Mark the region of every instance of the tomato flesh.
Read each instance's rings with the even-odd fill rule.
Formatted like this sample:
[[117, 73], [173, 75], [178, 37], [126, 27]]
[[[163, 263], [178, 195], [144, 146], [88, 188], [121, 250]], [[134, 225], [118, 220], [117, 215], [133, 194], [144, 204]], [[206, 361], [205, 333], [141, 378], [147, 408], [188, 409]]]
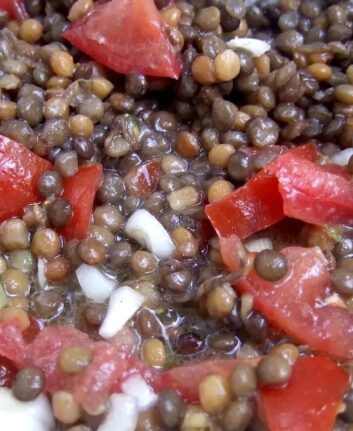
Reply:
[[323, 357], [302, 358], [294, 365], [291, 378], [284, 387], [264, 386], [260, 388], [260, 407], [265, 417], [271, 431], [332, 431], [339, 405], [348, 387], [349, 379], [349, 374], [328, 358]]
[[14, 364], [14, 363], [4, 356], [0, 356], [0, 387], [6, 387], [10, 388], [12, 384], [13, 379], [16, 375], [17, 369]]
[[[276, 282], [268, 282], [261, 278], [254, 269], [244, 277], [235, 283], [236, 289], [244, 293], [249, 293], [253, 295], [255, 308], [268, 318], [271, 323], [301, 343], [307, 344], [314, 350], [327, 353], [335, 357], [345, 358], [349, 359], [353, 358], [353, 313], [342, 307], [331, 305], [325, 305], [325, 301], [330, 294], [331, 277], [327, 267], [327, 261], [319, 248], [288, 247], [281, 251], [287, 258], [289, 267], [286, 277]], [[236, 236], [226, 239], [221, 239], [221, 252], [225, 261], [231, 270], [238, 265], [237, 261], [231, 263], [231, 257], [228, 251], [232, 243], [236, 246]]]
[[3, 10], [7, 12], [11, 15], [11, 17], [18, 19], [24, 19], [28, 16], [25, 8], [23, 0], [0, 0], [0, 10]]
[[[237, 359], [213, 359], [195, 363], [186, 364], [155, 375], [150, 383], [157, 392], [160, 392], [166, 389], [174, 389], [182, 396], [184, 400], [190, 403], [195, 403], [199, 402], [199, 386], [204, 378], [212, 374], [217, 374], [229, 378], [238, 364], [245, 362]], [[256, 364], [257, 360], [250, 360], [248, 362]]]
[[241, 238], [245, 238], [250, 235], [266, 228], [281, 220], [284, 216], [282, 198], [278, 190], [278, 183], [275, 177], [261, 172], [248, 181], [244, 186], [239, 188], [232, 193], [221, 200], [206, 206], [206, 213], [214, 228], [220, 237], [226, 237], [235, 234]]
[[23, 145], [8, 138], [0, 135], [0, 222], [12, 217], [22, 215], [23, 208], [27, 205], [41, 201], [41, 197], [38, 192], [38, 181], [41, 175], [46, 171], [52, 169], [52, 164], [38, 156], [29, 150]]
[[181, 70], [180, 60], [176, 51], [167, 37], [165, 24], [153, 0], [112, 0], [105, 3], [96, 5], [94, 11], [82, 20], [74, 24], [64, 33], [64, 37], [74, 45], [100, 63], [120, 73], [126, 74], [133, 72], [139, 72], [150, 76], [178, 78]]
[[286, 215], [315, 225], [336, 224], [341, 224], [353, 225], [353, 184], [342, 176], [328, 171], [316, 165], [310, 161], [291, 153], [287, 153], [280, 156], [273, 162], [265, 168], [266, 172], [273, 175], [278, 179], [279, 187], [279, 191], [283, 200], [283, 208]]
[[68, 240], [73, 239], [83, 239], [87, 237], [92, 216], [94, 198], [102, 180], [102, 174], [103, 170], [102, 165], [98, 164], [82, 166], [76, 174], [66, 179], [64, 186], [64, 190], [61, 197], [71, 202], [73, 209], [73, 215], [71, 219], [60, 231]]

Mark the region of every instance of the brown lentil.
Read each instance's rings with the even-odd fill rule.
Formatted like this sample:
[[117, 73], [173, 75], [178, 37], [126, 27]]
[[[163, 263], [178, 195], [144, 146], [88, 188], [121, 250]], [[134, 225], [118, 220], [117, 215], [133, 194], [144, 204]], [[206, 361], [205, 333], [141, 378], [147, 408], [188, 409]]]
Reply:
[[74, 2], [69, 11], [68, 18], [70, 22], [75, 22], [82, 18], [88, 13], [92, 10], [94, 5], [92, 0], [78, 0]]
[[200, 202], [200, 196], [198, 192], [194, 187], [190, 186], [186, 186], [168, 194], [167, 200], [171, 208], [176, 212], [181, 212], [188, 208], [192, 207], [196, 205]]
[[32, 367], [34, 366], [21, 369], [16, 375], [12, 384], [12, 390], [14, 395], [18, 400], [23, 401], [31, 401], [35, 399], [42, 391], [44, 387], [45, 381], [45, 376], [43, 372], [40, 368]]
[[1, 275], [1, 280], [6, 291], [9, 296], [27, 296], [29, 292], [30, 288], [30, 283], [28, 275], [18, 269], [6, 269]]
[[209, 203], [211, 203], [221, 199], [226, 196], [230, 194], [234, 189], [233, 185], [229, 182], [225, 180], [219, 179], [214, 182], [210, 187], [208, 191], [208, 199]]
[[258, 274], [263, 278], [268, 281], [276, 281], [284, 277], [288, 270], [288, 266], [286, 257], [280, 253], [274, 251], [268, 250], [264, 250], [256, 255], [254, 263], [255, 268]]
[[81, 408], [78, 402], [74, 398], [71, 392], [67, 391], [58, 391], [53, 393], [52, 398], [52, 405], [54, 416], [55, 418], [64, 424], [68, 425], [73, 424], [78, 421], [81, 416]]
[[57, 256], [61, 249], [61, 241], [59, 236], [54, 230], [47, 228], [37, 230], [33, 236], [31, 245], [31, 249], [34, 254], [39, 257], [43, 257], [47, 259], [51, 259]]
[[90, 350], [88, 348], [80, 347], [68, 347], [61, 351], [59, 358], [59, 366], [62, 372], [69, 374], [77, 374], [84, 370], [90, 363], [92, 355]]
[[276, 346], [272, 349], [271, 353], [280, 355], [284, 357], [292, 367], [297, 360], [299, 356], [299, 349], [294, 345], [289, 343], [285, 343]]
[[234, 401], [228, 406], [223, 414], [222, 419], [222, 423], [225, 431], [244, 431], [247, 429], [250, 422], [253, 414], [253, 410], [251, 405], [249, 401], [245, 399], [240, 399], [235, 401]]
[[202, 407], [207, 413], [214, 414], [218, 414], [222, 412], [227, 406], [231, 400], [231, 390], [229, 380], [222, 376], [214, 374], [207, 377], [200, 383], [199, 390], [200, 403]]
[[269, 354], [260, 360], [256, 370], [258, 379], [260, 383], [264, 384], [273, 385], [279, 385], [285, 383], [290, 378], [291, 374], [291, 367], [287, 361], [284, 357], [277, 354]]
[[227, 49], [221, 53], [217, 55], [214, 61], [215, 73], [218, 81], [229, 81], [235, 78], [239, 75], [240, 71], [240, 62], [239, 57], [232, 49]]
[[216, 78], [215, 69], [214, 63], [211, 58], [210, 58], [205, 55], [201, 55], [196, 57], [192, 64], [191, 69], [193, 79], [198, 83], [202, 85], [208, 85], [212, 84], [216, 82]]
[[176, 142], [176, 150], [181, 156], [186, 158], [188, 159], [192, 158], [197, 157], [200, 151], [199, 144], [197, 137], [193, 134], [185, 131], [179, 133]]
[[338, 85], [335, 89], [335, 96], [337, 100], [343, 103], [349, 104], [353, 104], [353, 85], [343, 84], [342, 85]]
[[144, 341], [142, 345], [142, 356], [145, 362], [149, 365], [155, 367], [163, 367], [166, 361], [166, 353], [164, 344], [161, 340], [153, 338], [149, 338]]
[[244, 397], [250, 395], [255, 391], [257, 386], [257, 382], [255, 370], [253, 366], [249, 364], [243, 363], [245, 364], [240, 364], [236, 367], [231, 376], [231, 383], [232, 391], [235, 397]]
[[105, 260], [106, 256], [106, 250], [102, 243], [94, 238], [87, 238], [89, 239], [82, 240], [78, 247], [78, 252], [81, 259], [86, 263], [90, 265], [98, 265], [102, 264]]
[[89, 137], [93, 134], [94, 130], [94, 125], [92, 120], [88, 117], [84, 115], [79, 114], [71, 117], [70, 117], [69, 121], [69, 125], [71, 133], [76, 136], [82, 136]]
[[21, 39], [27, 42], [32, 44], [37, 42], [41, 39], [43, 32], [43, 27], [40, 21], [39, 21], [35, 19], [27, 19], [21, 22], [18, 35]]
[[25, 223], [23, 220], [15, 218], [6, 221], [1, 224], [0, 229], [0, 241], [3, 246], [6, 250], [17, 250], [24, 249], [28, 248], [29, 244], [29, 232]]
[[72, 76], [74, 72], [74, 64], [73, 57], [68, 53], [64, 51], [54, 51], [50, 58], [50, 65], [54, 73], [61, 76], [68, 78]]
[[209, 315], [212, 317], [217, 319], [225, 317], [231, 312], [235, 303], [235, 295], [233, 290], [228, 284], [223, 286], [217, 286], [211, 291], [207, 297], [206, 306]]
[[21, 308], [14, 306], [10, 306], [10, 305], [0, 309], [0, 321], [12, 321], [13, 319], [17, 320], [19, 324], [19, 328], [23, 331], [27, 329], [30, 325], [30, 322], [29, 317], [26, 311]]
[[182, 415], [183, 406], [183, 402], [179, 395], [173, 390], [168, 389], [160, 394], [158, 402], [158, 410], [162, 420], [165, 425], [169, 428], [173, 428], [177, 427], [181, 419]]

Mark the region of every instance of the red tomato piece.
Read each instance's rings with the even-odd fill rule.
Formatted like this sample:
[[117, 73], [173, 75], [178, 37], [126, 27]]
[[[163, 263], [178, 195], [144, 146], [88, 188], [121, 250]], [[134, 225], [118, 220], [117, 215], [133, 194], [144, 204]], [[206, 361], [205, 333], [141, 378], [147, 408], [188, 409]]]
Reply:
[[[253, 295], [255, 308], [265, 315], [271, 323], [301, 343], [309, 345], [313, 350], [330, 354], [335, 357], [353, 359], [353, 313], [342, 307], [331, 305], [325, 305], [325, 301], [330, 294], [331, 277], [327, 267], [327, 261], [319, 248], [288, 247], [281, 251], [287, 258], [289, 268], [286, 277], [276, 282], [268, 282], [261, 278], [254, 269], [235, 284], [236, 289], [244, 293], [249, 293]], [[230, 238], [221, 240], [221, 252], [226, 253], [228, 241], [234, 241]], [[232, 271], [233, 265], [228, 253], [228, 260], [225, 255], [223, 258]]]
[[[191, 403], [195, 403], [199, 401], [199, 386], [204, 378], [212, 374], [220, 374], [228, 379], [238, 364], [245, 362], [243, 360], [231, 359], [215, 359], [213, 360], [207, 360], [196, 363], [192, 363], [174, 368], [164, 372], [155, 375], [150, 383], [157, 392], [160, 392], [166, 389], [174, 389], [182, 396], [184, 400]], [[256, 364], [257, 360], [248, 360], [247, 362]]]
[[25, 8], [23, 0], [0, 0], [0, 10], [4, 10], [10, 14], [12, 18], [20, 19], [24, 19], [28, 17], [28, 15]]
[[22, 210], [26, 205], [41, 201], [37, 186], [40, 176], [46, 171], [51, 169], [52, 165], [47, 161], [38, 156], [19, 143], [0, 135], [0, 194], [1, 198], [0, 203], [0, 222], [14, 216], [18, 216], [22, 215]]
[[275, 177], [260, 172], [252, 178], [243, 186], [234, 191], [233, 193], [220, 200], [206, 206], [205, 210], [208, 217], [217, 233], [221, 237], [228, 237], [235, 234], [241, 238], [245, 238], [250, 235], [266, 228], [281, 220], [284, 216], [282, 198], [278, 190], [278, 183]]
[[269, 174], [277, 177], [279, 184], [279, 191], [282, 197], [284, 213], [288, 216], [316, 225], [334, 224], [338, 223], [353, 225], [353, 184], [349, 181], [341, 176], [327, 171], [319, 166], [292, 153], [289, 152], [280, 156], [273, 162], [269, 165], [265, 167], [265, 171]]
[[288, 383], [281, 387], [261, 387], [259, 402], [270, 431], [332, 431], [339, 405], [348, 387], [349, 379], [349, 374], [325, 356], [299, 359], [293, 368], [293, 373]]
[[[178, 79], [181, 69], [179, 56], [167, 37], [165, 24], [153, 0], [112, 0], [105, 3], [97, 5], [92, 13], [82, 20], [74, 24], [64, 33], [64, 37], [74, 45], [100, 63], [120, 73], [140, 72], [146, 75]], [[108, 24], [114, 22], [113, 26]]]
[[13, 379], [15, 376], [18, 370], [14, 363], [4, 356], [0, 356], [0, 387], [6, 387], [10, 388], [12, 384]]
[[313, 162], [317, 159], [319, 154], [315, 143], [311, 142], [300, 146], [291, 148], [289, 149], [289, 153], [302, 157]]
[[129, 194], [139, 197], [143, 197], [148, 195], [157, 190], [159, 180], [163, 174], [161, 167], [161, 163], [158, 161], [154, 161], [132, 168], [125, 177], [125, 183], [127, 187]]
[[[34, 365], [42, 369], [46, 377], [46, 390], [50, 393], [63, 389], [69, 389], [73, 391], [77, 400], [88, 409], [93, 409], [107, 398], [129, 373], [143, 370], [138, 360], [119, 350], [113, 344], [103, 341], [96, 342], [91, 340], [88, 335], [72, 327], [67, 326], [47, 327], [42, 330], [31, 343], [26, 343], [20, 330], [15, 321], [11, 322], [0, 322], [0, 354], [12, 362], [19, 368], [30, 365]], [[90, 364], [80, 375], [74, 376], [66, 375], [60, 371], [58, 364], [59, 356], [64, 348], [75, 346], [90, 348], [92, 354], [92, 360]]]
[[60, 231], [68, 240], [73, 239], [83, 239], [88, 236], [89, 227], [91, 222], [93, 206], [95, 195], [101, 183], [103, 170], [102, 165], [98, 164], [81, 166], [79, 171], [71, 177], [67, 178], [64, 184], [64, 190], [62, 194], [62, 198], [69, 200], [73, 207], [73, 216], [69, 222]]

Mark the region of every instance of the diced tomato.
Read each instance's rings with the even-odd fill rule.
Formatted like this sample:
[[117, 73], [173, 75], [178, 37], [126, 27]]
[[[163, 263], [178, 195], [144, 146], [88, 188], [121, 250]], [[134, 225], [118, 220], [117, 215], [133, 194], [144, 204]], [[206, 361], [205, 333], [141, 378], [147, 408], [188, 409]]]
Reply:
[[102, 174], [103, 170], [102, 165], [98, 164], [82, 166], [76, 174], [71, 177], [67, 178], [64, 184], [64, 190], [61, 198], [68, 199], [71, 203], [73, 208], [73, 216], [66, 226], [59, 231], [67, 238], [65, 239], [83, 239], [88, 235], [89, 227], [91, 222], [93, 206], [95, 195], [99, 187], [102, 180]]
[[312, 162], [317, 158], [316, 146], [312, 144], [308, 144], [301, 147], [294, 148], [279, 156], [245, 184], [221, 200], [206, 206], [206, 214], [220, 237], [227, 237], [234, 235], [244, 238], [254, 233], [262, 230], [278, 222], [285, 216], [291, 217], [314, 225], [341, 224], [353, 225], [353, 183], [339, 170], [328, 165], [321, 167]]
[[23, 0], [0, 0], [0, 10], [3, 10], [9, 13], [11, 17], [18, 19], [24, 19], [28, 17]]
[[[16, 321], [9, 322], [3, 321], [0, 325], [0, 354], [15, 364], [18, 368], [33, 365], [41, 368], [46, 375], [46, 390], [50, 393], [63, 389], [69, 389], [73, 391], [77, 400], [87, 408], [93, 410], [111, 394], [116, 386], [132, 372], [140, 371], [143, 369], [137, 359], [117, 349], [113, 344], [103, 341], [94, 342], [84, 333], [72, 327], [67, 326], [47, 327], [42, 330], [31, 343], [26, 343]], [[63, 349], [73, 346], [88, 347], [92, 353], [92, 360], [90, 364], [80, 375], [74, 376], [67, 375], [61, 372], [58, 366], [58, 359]]]
[[0, 222], [14, 216], [20, 216], [24, 207], [29, 204], [39, 202], [41, 198], [38, 192], [38, 181], [43, 172], [51, 169], [52, 165], [47, 161], [38, 156], [19, 143], [0, 135]]
[[161, 163], [158, 161], [154, 161], [132, 168], [125, 177], [125, 183], [127, 187], [129, 194], [139, 197], [143, 197], [148, 195], [153, 192], [157, 189], [159, 180], [163, 173], [161, 167]]
[[112, 0], [105, 3], [96, 5], [94, 11], [82, 20], [74, 24], [64, 33], [64, 37], [74, 45], [100, 63], [120, 73], [140, 72], [150, 76], [178, 78], [181, 70], [181, 63], [178, 55], [168, 38], [165, 24], [153, 0]]
[[313, 162], [317, 159], [319, 154], [315, 143], [311, 142], [306, 144], [295, 147], [289, 149], [289, 153], [302, 157], [309, 161]]
[[17, 372], [17, 368], [14, 364], [14, 363], [4, 356], [0, 356], [0, 387], [11, 387], [12, 382]]
[[349, 376], [347, 372], [340, 368], [330, 359], [323, 357], [302, 358], [294, 365], [292, 375], [288, 383], [281, 387], [261, 387], [259, 401], [270, 431], [329, 431], [333, 429], [337, 411], [345, 392], [348, 388]]
[[208, 217], [217, 233], [221, 237], [227, 237], [234, 234], [241, 238], [245, 238], [250, 235], [266, 228], [281, 220], [284, 216], [282, 198], [278, 190], [278, 183], [275, 177], [260, 172], [248, 181], [244, 186], [237, 189], [231, 194], [220, 200], [206, 206], [205, 210]]
[[336, 224], [342, 223], [343, 224], [353, 225], [353, 183], [339, 175], [334, 174], [295, 154], [289, 152], [280, 156], [273, 162], [264, 169], [270, 175], [274, 176], [278, 179], [279, 187], [279, 191], [283, 200], [283, 208], [286, 215], [315, 225]]
[[[240, 280], [235, 283], [236, 289], [241, 292], [253, 294], [254, 300], [254, 307], [266, 316], [271, 323], [301, 343], [307, 344], [314, 350], [327, 353], [335, 357], [353, 359], [353, 313], [342, 307], [331, 305], [326, 305], [325, 301], [331, 292], [330, 288], [331, 280], [330, 274], [327, 269], [327, 261], [319, 248], [288, 247], [281, 251], [287, 258], [289, 268], [286, 277], [276, 282], [268, 282], [261, 278], [254, 269]], [[236, 260], [233, 265], [228, 251], [236, 239], [232, 238], [221, 239], [221, 252], [224, 260], [231, 269], [238, 264]]]
[[[214, 374], [218, 374], [223, 376], [229, 378], [236, 366], [245, 361], [234, 359], [214, 359], [183, 365], [155, 375], [150, 383], [157, 392], [160, 392], [168, 388], [176, 390], [183, 397], [185, 401], [192, 403], [199, 401], [199, 386], [203, 379], [209, 375]], [[249, 360], [248, 362], [256, 364], [257, 360]]]

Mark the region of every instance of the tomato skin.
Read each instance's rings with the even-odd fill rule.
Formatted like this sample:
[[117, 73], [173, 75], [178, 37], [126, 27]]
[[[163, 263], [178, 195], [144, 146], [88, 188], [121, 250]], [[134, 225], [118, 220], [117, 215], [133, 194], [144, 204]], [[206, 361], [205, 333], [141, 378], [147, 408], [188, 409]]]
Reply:
[[[251, 293], [254, 298], [254, 307], [266, 316], [271, 323], [301, 343], [309, 345], [313, 350], [326, 353], [332, 356], [347, 359], [353, 359], [353, 313], [344, 308], [331, 305], [325, 305], [325, 300], [331, 293], [331, 276], [327, 269], [327, 261], [319, 248], [287, 247], [281, 251], [287, 258], [289, 267], [286, 277], [276, 282], [269, 282], [262, 279], [253, 268], [245, 277], [235, 283], [236, 289], [243, 293]], [[235, 237], [220, 240], [223, 259], [231, 270], [238, 264], [236, 260], [233, 264], [229, 249], [237, 242]]]
[[73, 208], [73, 215], [70, 221], [59, 231], [64, 235], [67, 240], [74, 239], [83, 239], [87, 237], [92, 216], [94, 198], [102, 180], [103, 170], [102, 165], [98, 164], [81, 166], [79, 170], [75, 175], [66, 179], [64, 185], [64, 190], [61, 197], [70, 201]]
[[286, 215], [315, 225], [336, 224], [341, 224], [353, 225], [353, 184], [342, 176], [328, 171], [301, 157], [295, 154], [289, 152], [280, 156], [273, 162], [264, 169], [269, 175], [273, 175], [278, 179], [279, 185], [279, 191], [283, 200], [283, 208]]
[[[132, 72], [139, 72], [150, 76], [178, 78], [181, 70], [181, 64], [179, 56], [167, 37], [165, 24], [153, 0], [112, 0], [105, 3], [96, 5], [94, 11], [82, 20], [74, 24], [64, 33], [64, 37], [74, 45], [100, 63], [120, 73], [126, 74]], [[106, 25], [113, 20], [115, 25]]]
[[0, 222], [12, 217], [22, 215], [22, 211], [25, 206], [42, 200], [38, 192], [38, 181], [41, 175], [46, 171], [52, 169], [52, 164], [38, 156], [29, 150], [23, 145], [8, 138], [0, 135], [0, 195], [2, 198], [0, 201]]
[[292, 377], [286, 385], [281, 387], [261, 387], [259, 401], [261, 409], [269, 426], [270, 431], [332, 431], [334, 424], [338, 407], [348, 387], [349, 379], [349, 374], [328, 358], [323, 357], [301, 358], [293, 367]]
[[231, 194], [220, 200], [206, 206], [205, 210], [208, 217], [217, 233], [221, 237], [228, 237], [234, 234], [241, 238], [245, 238], [250, 235], [266, 228], [281, 220], [284, 216], [282, 198], [278, 190], [278, 183], [275, 177], [260, 172], [248, 181], [244, 186], [237, 189]]
[[11, 16], [12, 17], [18, 19], [24, 19], [28, 17], [28, 15], [25, 8], [23, 0], [0, 0], [0, 9], [3, 10], [7, 11]]

